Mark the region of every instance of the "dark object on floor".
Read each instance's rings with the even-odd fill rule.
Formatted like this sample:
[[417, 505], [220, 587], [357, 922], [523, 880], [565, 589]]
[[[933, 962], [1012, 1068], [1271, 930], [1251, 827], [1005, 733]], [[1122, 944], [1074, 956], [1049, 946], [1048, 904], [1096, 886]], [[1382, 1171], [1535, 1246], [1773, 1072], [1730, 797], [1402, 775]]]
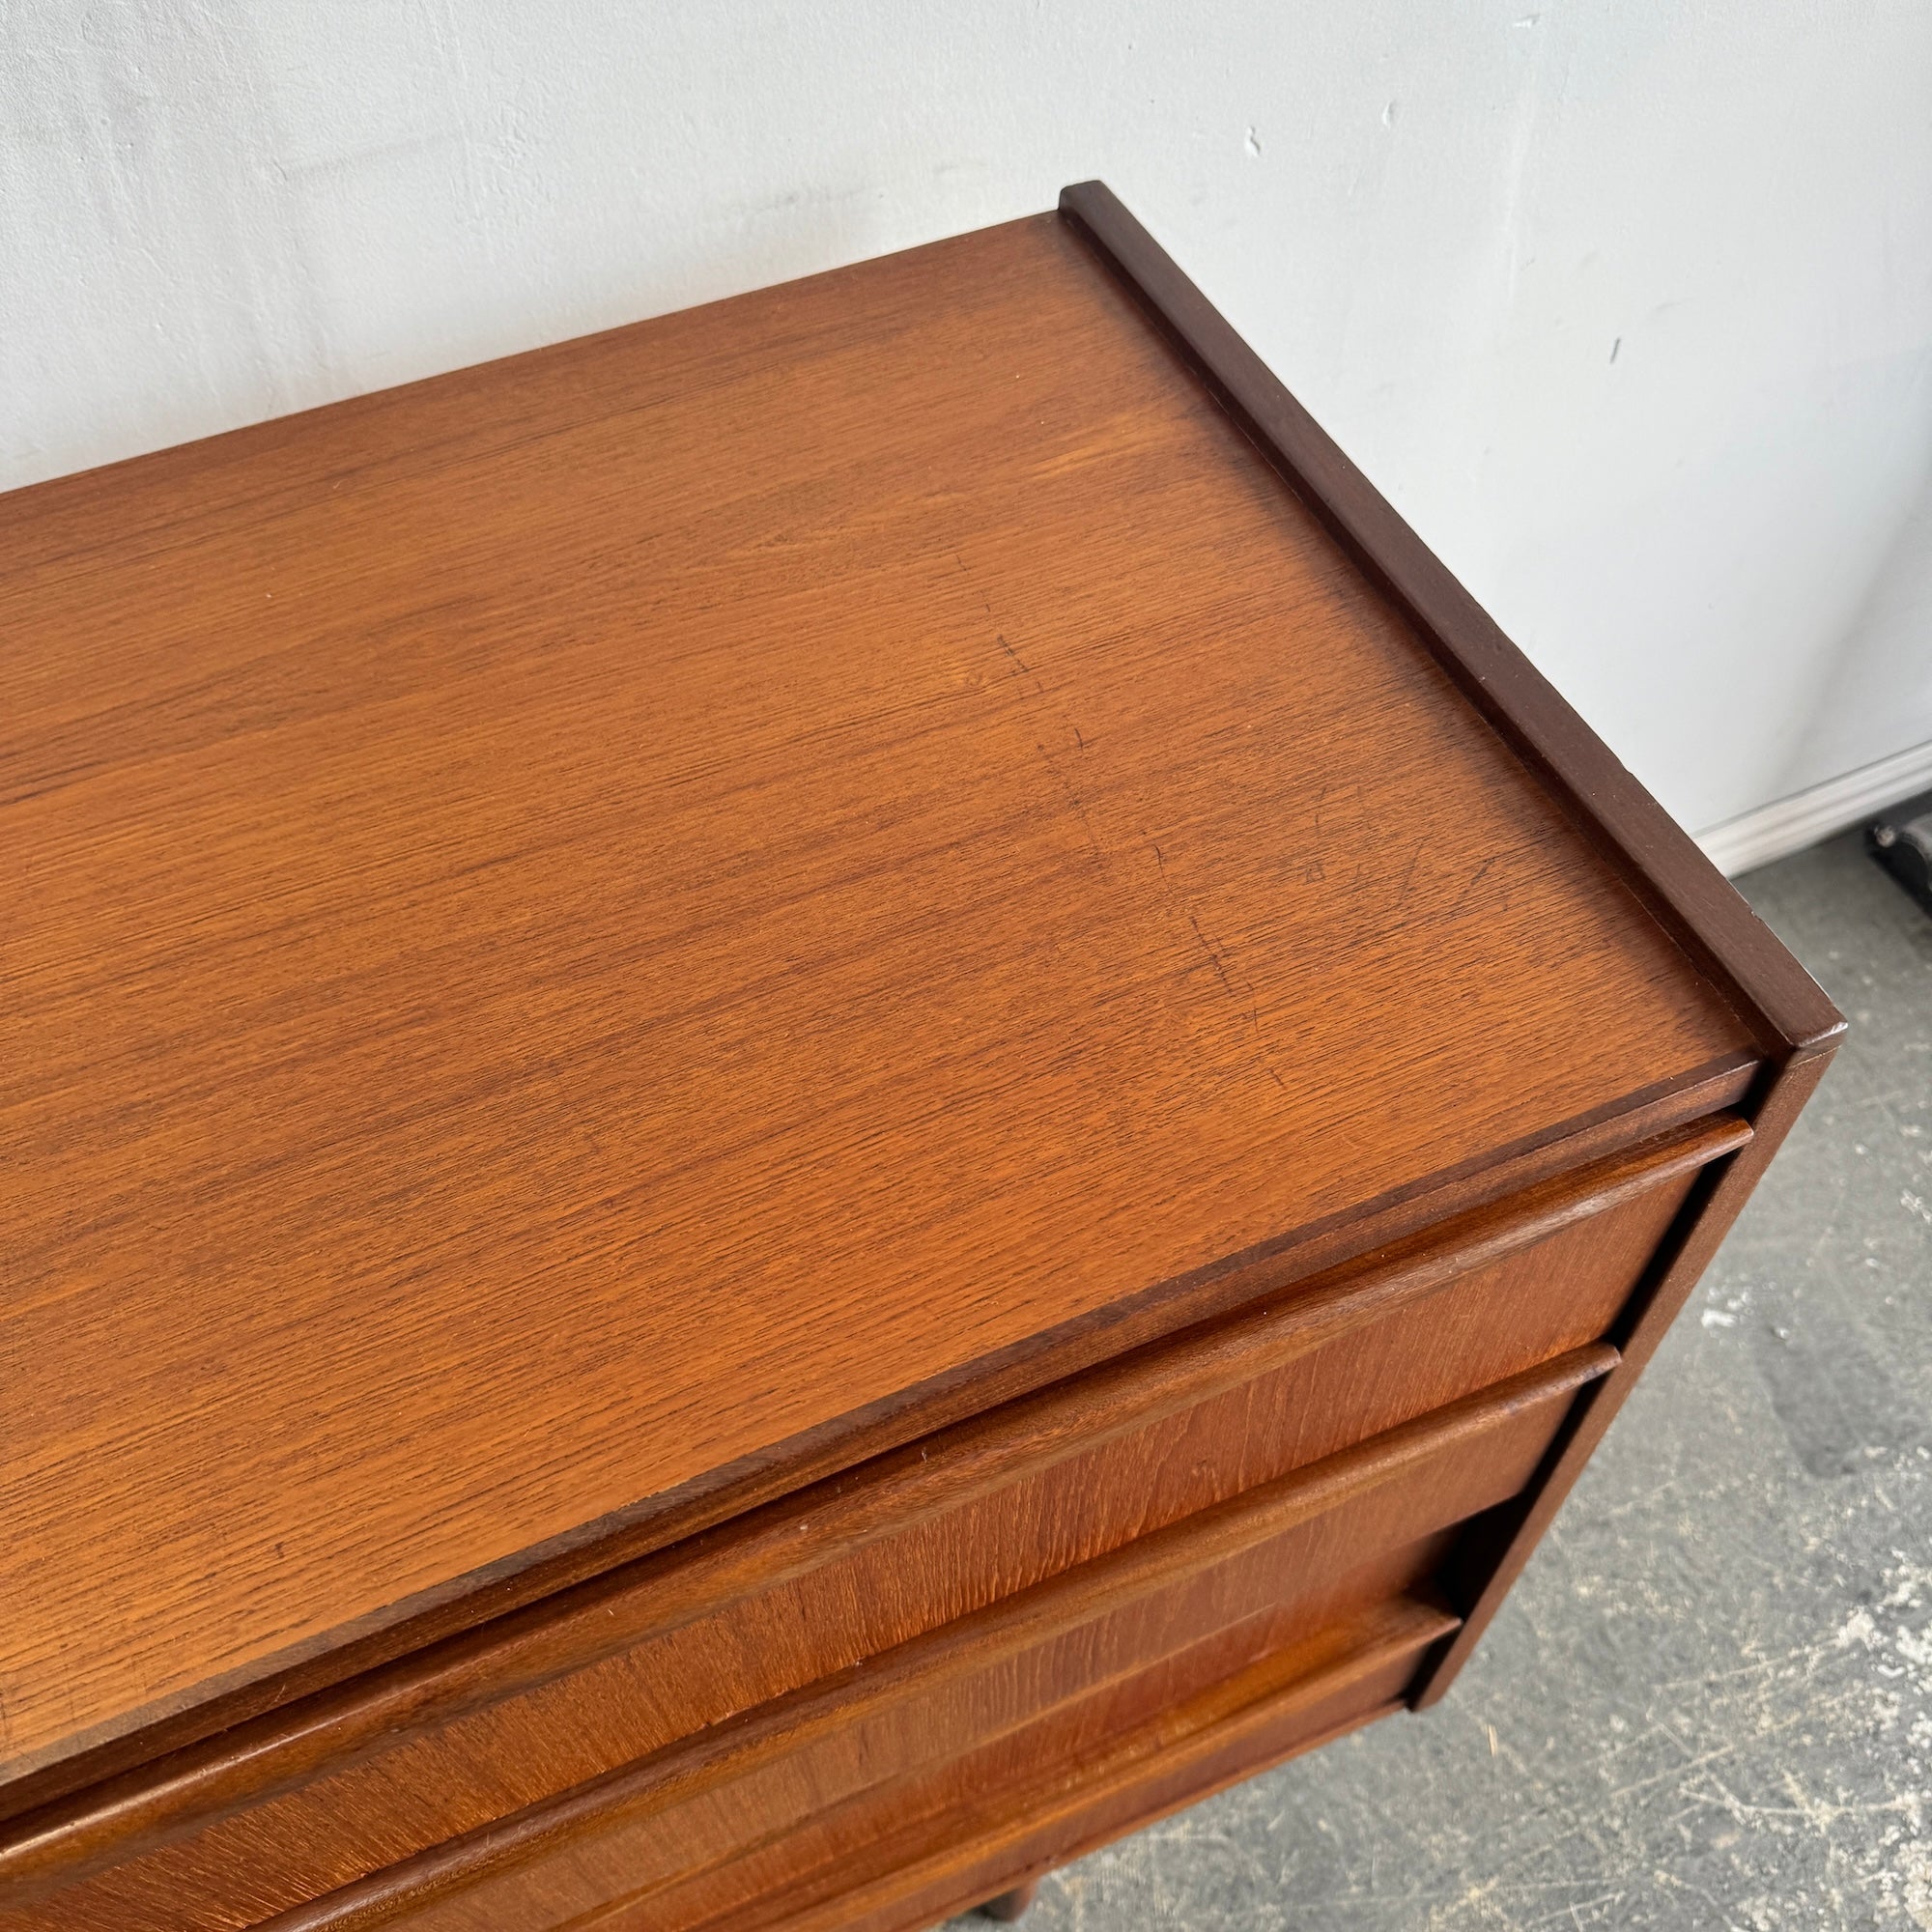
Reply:
[[1865, 836], [1866, 849], [1927, 912], [1932, 914], [1932, 792], [1924, 792], [1892, 807], [1868, 826]]
[[1002, 1922], [1013, 1922], [1019, 1920], [1033, 1904], [1039, 1890], [1039, 1881], [1036, 1880], [1007, 1891], [985, 1902], [979, 1910], [984, 1918]]

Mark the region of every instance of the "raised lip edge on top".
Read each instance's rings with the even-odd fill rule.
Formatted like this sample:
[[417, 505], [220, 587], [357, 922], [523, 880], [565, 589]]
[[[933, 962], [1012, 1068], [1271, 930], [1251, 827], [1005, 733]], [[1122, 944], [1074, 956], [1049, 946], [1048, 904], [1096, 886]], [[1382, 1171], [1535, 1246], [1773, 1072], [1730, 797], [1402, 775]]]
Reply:
[[1393, 601], [1456, 685], [1750, 1029], [1762, 1049], [1780, 1064], [1834, 1048], [1847, 1024], [1830, 998], [1690, 838], [1501, 629], [1277, 378], [1102, 181], [1066, 185], [1058, 212], [1123, 283], [1214, 397], [1371, 580]]

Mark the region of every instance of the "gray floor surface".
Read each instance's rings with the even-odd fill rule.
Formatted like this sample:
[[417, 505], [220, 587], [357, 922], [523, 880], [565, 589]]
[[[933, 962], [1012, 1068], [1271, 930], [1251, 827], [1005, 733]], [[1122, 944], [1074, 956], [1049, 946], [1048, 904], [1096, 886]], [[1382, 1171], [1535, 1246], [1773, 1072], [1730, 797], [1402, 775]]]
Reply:
[[1248, 1931], [1417, 1932], [1417, 1928], [1932, 1928], [1932, 923], [1845, 838], [1742, 880], [1748, 897], [1852, 1016], [1853, 1032], [1823, 1086], [1457, 1688], [1435, 1713], [1398, 1718], [1223, 1795], [1050, 1876], [1026, 1922], [1028, 1932]]

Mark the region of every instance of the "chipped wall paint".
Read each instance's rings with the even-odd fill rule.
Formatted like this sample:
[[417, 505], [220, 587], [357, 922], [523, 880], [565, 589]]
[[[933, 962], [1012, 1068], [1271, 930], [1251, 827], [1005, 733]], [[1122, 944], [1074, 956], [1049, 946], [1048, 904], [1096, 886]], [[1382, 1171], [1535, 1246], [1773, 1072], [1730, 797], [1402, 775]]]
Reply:
[[17, 0], [0, 15], [0, 477], [7, 487], [1029, 212], [1072, 177], [1105, 175], [1515, 635], [1686, 822], [1702, 829], [1932, 731], [1932, 669], [1913, 710], [1890, 701], [1900, 668], [1929, 659], [1917, 618], [1932, 542], [1932, 10], [1834, 0], [1771, 14], [1743, 0], [1582, 5], [1106, 7], [996, 0], [963, 11], [853, 0], [696, 6], [508, 1]]

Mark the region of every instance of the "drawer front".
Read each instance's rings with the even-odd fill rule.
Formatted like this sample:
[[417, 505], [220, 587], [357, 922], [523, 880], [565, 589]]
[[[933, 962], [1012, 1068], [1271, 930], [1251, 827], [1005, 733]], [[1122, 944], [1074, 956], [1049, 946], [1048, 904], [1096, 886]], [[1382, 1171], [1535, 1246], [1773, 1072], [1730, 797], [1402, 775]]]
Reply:
[[1365, 1259], [1250, 1309], [997, 1409], [489, 1627], [270, 1716], [16, 1825], [0, 1846], [0, 1932], [228, 1932], [330, 1891], [931, 1632], [1606, 1333], [1704, 1163], [1741, 1144], [1747, 1130], [1719, 1119]]
[[[740, 1932], [770, 1926], [828, 1932], [906, 1932], [929, 1926], [1236, 1780], [1397, 1710], [1421, 1660], [1457, 1626], [1431, 1602], [1399, 1594], [1374, 1603], [1200, 1687], [1203, 1660], [1188, 1654], [1066, 1707], [951, 1764], [923, 1781], [900, 1780], [816, 1818], [799, 1832], [673, 1890], [622, 1897], [575, 1920], [578, 1925]], [[1231, 1652], [1245, 1630], [1215, 1641]]]
[[[1031, 1780], [1011, 1764], [1011, 1750], [962, 1769], [982, 1794], [998, 1793], [886, 1840], [867, 1856], [859, 1833], [846, 1835], [844, 1868], [830, 1859], [789, 1891], [703, 1921], [722, 1932], [781, 1925], [793, 1932], [912, 1932], [1026, 1881], [1208, 1794], [1398, 1710], [1420, 1661], [1455, 1628], [1454, 1621], [1427, 1603], [1401, 1596], [1376, 1605], [1182, 1702], [1166, 1706], [1094, 1752], [1053, 1760], [1053, 1772]], [[605, 1921], [611, 1926], [647, 1924], [642, 1912], [617, 1913]]]
[[1450, 1525], [1520, 1491], [1542, 1457], [1579, 1385], [1614, 1365], [1616, 1351], [1599, 1344], [1209, 1509], [582, 1788], [271, 1922], [276, 1932], [359, 1932], [398, 1922], [429, 1932], [478, 1932], [573, 1925], [613, 1911], [664, 1932], [748, 1912], [822, 1871], [828, 1837], [851, 1836], [856, 1813], [889, 1832], [925, 1821], [944, 1835], [950, 1811], [981, 1794], [990, 1759], [1032, 1785], [1075, 1772], [1155, 1714], [1173, 1710], [1421, 1581]]
[[[1068, 1705], [923, 1776], [890, 1780], [685, 1882], [642, 1890], [600, 1857], [623, 1848], [584, 1846], [571, 1860], [417, 1913], [399, 1897], [391, 1925], [601, 1927], [606, 1932], [749, 1932], [768, 1927], [912, 1932], [956, 1914], [1211, 1791], [1396, 1710], [1423, 1656], [1456, 1628], [1454, 1619], [1424, 1600], [1385, 1598], [1199, 1689], [1202, 1660], [1184, 1657]], [[581, 1905], [600, 1865], [620, 1883], [611, 1897], [566, 1918], [525, 1916], [549, 1888]]]

